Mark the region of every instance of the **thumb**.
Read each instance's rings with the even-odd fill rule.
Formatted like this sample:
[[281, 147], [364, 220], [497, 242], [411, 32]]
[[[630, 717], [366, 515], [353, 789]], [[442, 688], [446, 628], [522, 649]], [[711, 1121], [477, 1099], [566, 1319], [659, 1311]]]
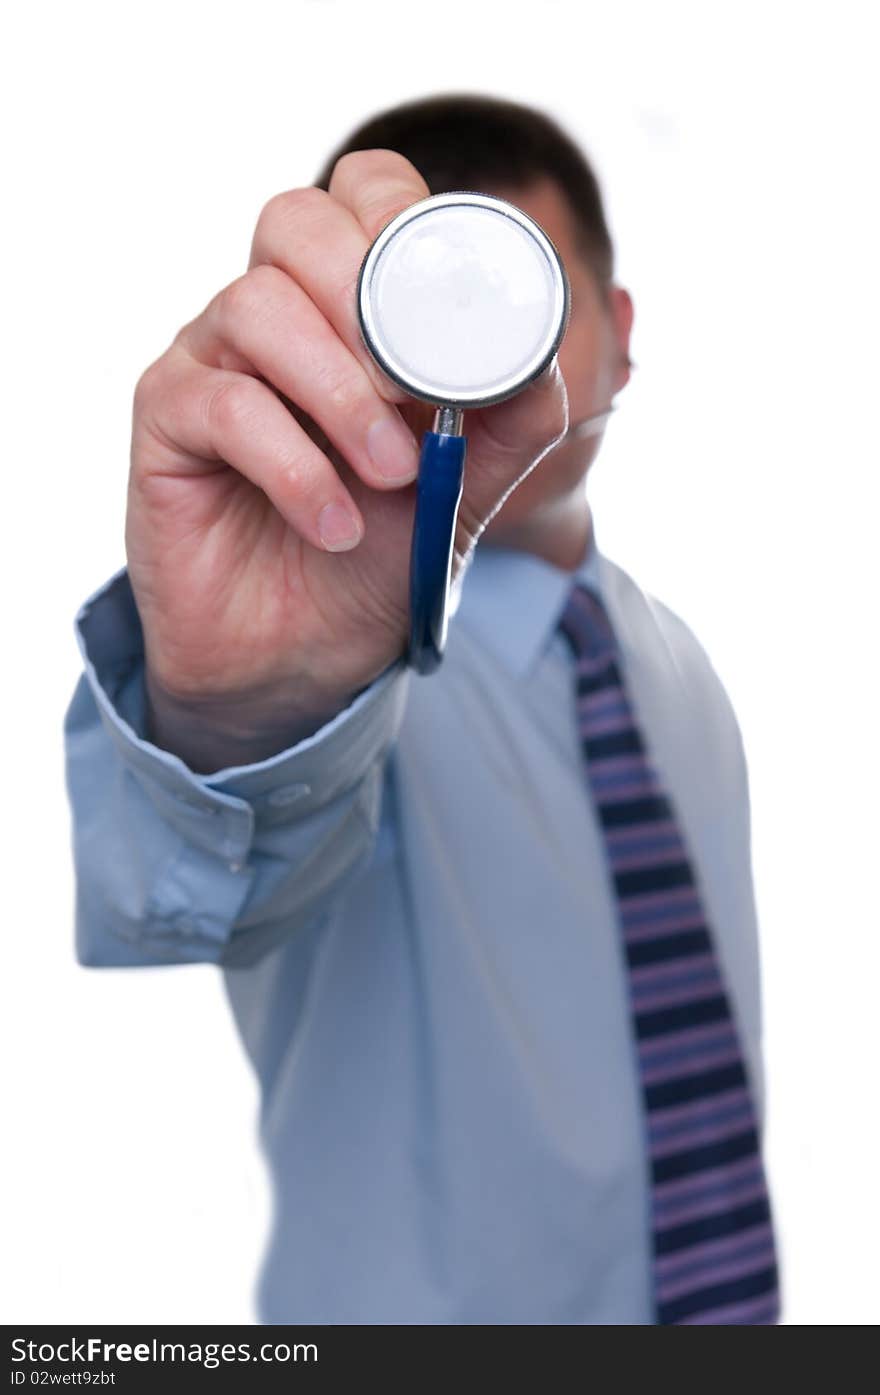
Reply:
[[514, 397], [504, 402], [465, 413], [465, 424], [468, 446], [464, 485], [459, 512], [459, 532], [464, 551], [474, 541], [510, 493], [560, 440], [568, 429], [569, 416], [567, 392], [558, 360], [555, 356], [541, 375]]

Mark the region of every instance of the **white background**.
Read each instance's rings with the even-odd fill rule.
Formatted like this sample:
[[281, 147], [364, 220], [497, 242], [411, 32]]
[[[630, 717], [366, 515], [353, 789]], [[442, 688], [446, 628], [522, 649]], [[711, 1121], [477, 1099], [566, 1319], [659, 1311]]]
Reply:
[[869, 4], [457, 3], [429, 6], [327, 0], [170, 4], [21, 5], [0, 46], [4, 179], [3, 413], [4, 887], [2, 977], [4, 1321], [253, 1321], [252, 1289], [270, 1208], [254, 1137], [256, 1094], [213, 969], [87, 971], [74, 965], [68, 816], [62, 776], [61, 720], [79, 669], [71, 622], [79, 602], [120, 565], [132, 389], [140, 372], [217, 290], [245, 269], [253, 222], [272, 193], [310, 181], [328, 150], [371, 110], [450, 86], [535, 101], [563, 120], [593, 156], [603, 181], [623, 279], [636, 298], [635, 379], [622, 398], [590, 486], [601, 548], [692, 623], [728, 686], [742, 723], [751, 768], [755, 863], [764, 946], [770, 1165], [783, 1246], [789, 1323], [875, 1323], [880, 1317], [876, 1255], [880, 1243], [878, 1094], [877, 685], [877, 101]]

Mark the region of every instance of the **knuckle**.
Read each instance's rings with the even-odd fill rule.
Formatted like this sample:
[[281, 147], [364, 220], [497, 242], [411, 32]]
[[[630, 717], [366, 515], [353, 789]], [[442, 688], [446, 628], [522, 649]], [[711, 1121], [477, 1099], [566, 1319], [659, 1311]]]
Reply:
[[296, 223], [324, 218], [333, 203], [327, 192], [314, 186], [302, 186], [281, 196], [282, 204], [280, 212], [286, 222]]
[[145, 368], [135, 384], [132, 400], [133, 421], [153, 428], [168, 415], [169, 410], [185, 390], [189, 379], [188, 371], [191, 361], [180, 349], [176, 339], [166, 351]]
[[374, 158], [375, 152], [371, 150], [359, 150], [344, 153], [335, 163], [333, 173], [335, 177], [355, 178], [362, 173], [366, 174], [371, 167], [375, 163]]
[[222, 289], [217, 296], [214, 303], [216, 315], [222, 329], [236, 323], [251, 310], [253, 302], [253, 276], [248, 272], [237, 278]]
[[291, 451], [278, 463], [278, 474], [280, 487], [288, 498], [304, 501], [316, 499], [327, 483], [327, 466], [323, 457], [314, 449], [305, 447]]
[[143, 415], [155, 400], [159, 390], [159, 380], [161, 372], [161, 358], [150, 364], [141, 374], [135, 385], [133, 395], [133, 404], [135, 415]]
[[250, 284], [250, 294], [260, 299], [276, 290], [281, 283], [286, 279], [284, 273], [278, 268], [271, 264], [263, 263], [254, 266], [244, 275]]
[[271, 234], [276, 226], [286, 221], [286, 208], [291, 197], [297, 191], [284, 191], [272, 195], [263, 205], [258, 215], [255, 227], [255, 237]]
[[355, 417], [364, 409], [364, 395], [357, 385], [350, 377], [342, 376], [335, 376], [327, 381], [325, 385], [325, 392], [327, 403], [333, 413], [343, 418]]
[[257, 223], [256, 236], [271, 241], [276, 230], [283, 232], [304, 223], [309, 224], [324, 217], [331, 201], [326, 192], [313, 186], [304, 186], [278, 193], [268, 200], [261, 210]]
[[338, 418], [347, 419], [356, 418], [367, 410], [370, 400], [369, 396], [356, 375], [348, 372], [341, 371], [325, 360], [318, 368], [320, 379], [319, 389], [321, 398], [328, 411]]
[[243, 427], [253, 418], [256, 407], [256, 384], [244, 377], [224, 379], [208, 391], [205, 400], [205, 410], [206, 423], [211, 434], [226, 437], [233, 434], [239, 434]]
[[215, 309], [222, 333], [232, 335], [234, 328], [244, 320], [262, 316], [268, 303], [279, 290], [278, 277], [284, 275], [276, 268], [262, 263], [252, 268], [230, 283], [220, 292], [215, 301]]

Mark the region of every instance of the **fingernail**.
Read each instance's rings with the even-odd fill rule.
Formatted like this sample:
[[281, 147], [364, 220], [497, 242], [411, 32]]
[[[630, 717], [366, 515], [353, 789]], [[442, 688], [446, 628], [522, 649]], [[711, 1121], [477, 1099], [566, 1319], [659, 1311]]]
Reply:
[[333, 552], [349, 550], [358, 544], [362, 536], [359, 522], [345, 505], [334, 502], [324, 506], [319, 515], [318, 526], [322, 543], [327, 550]]
[[418, 472], [418, 447], [415, 438], [401, 420], [393, 418], [383, 418], [370, 425], [367, 432], [367, 446], [369, 454], [379, 474], [387, 481], [402, 484], [414, 480]]

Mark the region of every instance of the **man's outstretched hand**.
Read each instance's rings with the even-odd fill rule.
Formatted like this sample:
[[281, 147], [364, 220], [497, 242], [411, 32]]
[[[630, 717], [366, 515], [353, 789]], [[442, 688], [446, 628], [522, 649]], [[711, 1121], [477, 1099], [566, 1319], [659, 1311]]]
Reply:
[[[319, 727], [403, 653], [408, 630], [409, 562], [420, 434], [431, 423], [432, 409], [414, 401], [381, 373], [362, 342], [356, 306], [357, 273], [369, 245], [384, 224], [430, 191], [414, 167], [394, 151], [374, 150], [345, 155], [335, 166], [328, 192], [309, 187], [281, 193], [267, 202], [256, 224], [248, 271], [217, 294], [144, 372], [135, 388], [126, 534], [129, 574], [144, 629], [152, 738], [200, 771], [263, 759]], [[568, 400], [556, 360], [539, 379], [509, 402], [467, 413], [468, 459], [453, 564], [455, 573], [504, 498], [565, 432]]]

